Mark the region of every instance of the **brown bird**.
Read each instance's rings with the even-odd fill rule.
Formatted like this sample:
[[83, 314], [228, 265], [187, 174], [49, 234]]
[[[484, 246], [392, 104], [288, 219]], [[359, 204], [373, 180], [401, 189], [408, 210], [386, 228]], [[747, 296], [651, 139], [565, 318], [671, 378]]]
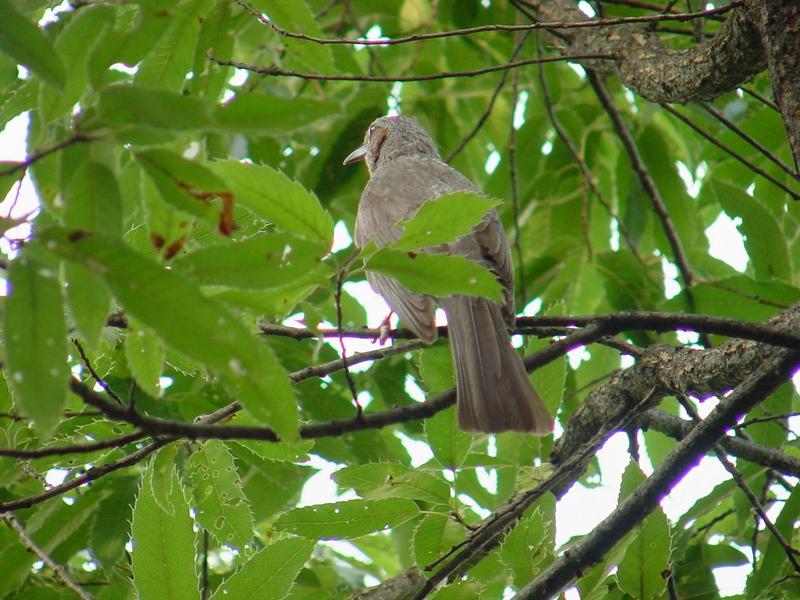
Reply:
[[[458, 417], [460, 427], [465, 431], [484, 432], [518, 431], [546, 435], [552, 431], [552, 419], [529, 379], [519, 356], [509, 342], [509, 329], [514, 326], [513, 269], [509, 246], [497, 213], [492, 209], [469, 234], [435, 250], [465, 257], [485, 265], [496, 275], [504, 290], [504, 301], [500, 303], [477, 297], [459, 295], [437, 298], [410, 292], [394, 279], [374, 272], [366, 273], [372, 288], [382, 296], [407, 327], [426, 343], [433, 343], [438, 335], [434, 319], [434, 299], [444, 310], [447, 317], [451, 349], [456, 373]], [[435, 143], [416, 120], [401, 116], [380, 117], [370, 125], [362, 145], [343, 160], [345, 165], [364, 158], [371, 177], [361, 196], [355, 228], [355, 243], [360, 248], [372, 242], [381, 247], [399, 240], [402, 230], [398, 223], [410, 219], [424, 202], [452, 192], [478, 190], [466, 177], [442, 161]]]

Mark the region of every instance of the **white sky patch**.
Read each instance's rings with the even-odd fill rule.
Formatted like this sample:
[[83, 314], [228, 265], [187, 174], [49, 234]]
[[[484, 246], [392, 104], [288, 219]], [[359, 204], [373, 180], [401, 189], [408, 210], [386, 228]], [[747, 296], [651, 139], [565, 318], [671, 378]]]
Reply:
[[747, 267], [749, 260], [744, 243], [744, 239], [737, 227], [742, 224], [742, 220], [738, 217], [731, 219], [725, 212], [721, 212], [715, 221], [704, 231], [709, 243], [709, 254], [740, 272], [744, 272]]
[[542, 144], [541, 149], [541, 153], [546, 156], [550, 154], [551, 153], [553, 149], [553, 145], [551, 141], [547, 140]]
[[433, 454], [428, 444], [424, 442], [412, 439], [404, 433], [400, 431], [395, 431], [394, 436], [399, 439], [411, 458], [411, 463], [412, 467], [416, 468], [426, 463], [433, 458]]
[[61, 469], [55, 468], [47, 471], [45, 475], [45, 479], [46, 483], [50, 486], [56, 486], [61, 484], [65, 479], [69, 473], [69, 469]]
[[591, 355], [585, 346], [580, 346], [568, 352], [567, 355], [569, 363], [572, 369], [577, 369], [584, 360], [591, 360]]
[[484, 168], [487, 174], [491, 174], [495, 171], [501, 160], [501, 155], [493, 144], [489, 144], [487, 147], [490, 151], [484, 166]]
[[481, 0], [481, 6], [488, 9], [489, 8], [491, 7], [491, 0]]
[[529, 95], [527, 91], [523, 90], [518, 94], [513, 116], [513, 125], [514, 129], [519, 130], [524, 124], [526, 120], [525, 117], [525, 113], [527, 102], [529, 98]]
[[693, 331], [677, 330], [675, 335], [680, 343], [689, 345], [698, 343], [699, 339], [699, 334]]
[[336, 223], [334, 230], [333, 245], [332, 243], [331, 252], [334, 253], [352, 246], [352, 238], [344, 221], [341, 220]]
[[610, 231], [609, 244], [611, 249], [615, 252], [619, 250], [620, 246], [620, 234], [617, 219], [612, 218], [610, 221]]
[[423, 402], [425, 399], [425, 393], [411, 374], [406, 374], [404, 382], [404, 390], [412, 399], [418, 402]]
[[637, 107], [634, 94], [628, 89], [624, 89], [624, 96], [630, 107], [633, 113], [638, 113], [638, 107]]
[[584, 69], [581, 65], [571, 62], [566, 63], [582, 80], [586, 78], [586, 74]]
[[665, 295], [668, 300], [680, 293], [681, 289], [677, 280], [678, 278], [678, 271], [677, 267], [663, 256], [661, 257], [662, 271], [664, 278], [664, 283]]
[[587, 17], [593, 18], [596, 14], [595, 10], [589, 3], [584, 0], [582, 0], [578, 3], [578, 7]]
[[403, 82], [395, 82], [392, 87], [387, 102], [388, 110], [387, 114], [390, 116], [401, 114], [402, 111], [401, 106], [402, 98]]
[[524, 316], [536, 316], [540, 311], [542, 307], [543, 303], [541, 299], [537, 297], [525, 306], [522, 312]]
[[[384, 40], [391, 39], [383, 35], [381, 25], [375, 24], [367, 30], [366, 35], [362, 38], [358, 39], [364, 39], [372, 41], [379, 40]], [[367, 46], [362, 44], [356, 44], [352, 47], [357, 51], [363, 50]]]
[[627, 436], [623, 433], [617, 433], [611, 437], [597, 453], [602, 475], [602, 486], [590, 489], [577, 482], [564, 497], [556, 504], [556, 545], [561, 546], [572, 537], [589, 533], [617, 507], [618, 498], [622, 475], [628, 462], [628, 445]]
[[753, 181], [745, 190], [745, 191], [749, 196], [754, 197], [755, 184]]
[[695, 198], [699, 195], [699, 193], [703, 177], [708, 170], [704, 162], [696, 168], [695, 173], [692, 173], [686, 165], [680, 161], [676, 161], [676, 167], [679, 175], [683, 182], [690, 197]]
[[67, 0], [65, 0], [57, 6], [45, 10], [42, 17], [39, 21], [39, 26], [43, 27], [51, 23], [58, 21], [58, 15], [61, 13], [73, 11], [73, 8]]

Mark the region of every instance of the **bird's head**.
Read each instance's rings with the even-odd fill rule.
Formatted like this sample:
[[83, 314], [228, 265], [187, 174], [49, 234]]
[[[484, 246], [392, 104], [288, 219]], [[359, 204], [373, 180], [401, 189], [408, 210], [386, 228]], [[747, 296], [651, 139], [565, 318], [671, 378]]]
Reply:
[[423, 157], [440, 158], [436, 145], [428, 134], [415, 119], [403, 116], [389, 116], [379, 118], [370, 125], [365, 135], [363, 144], [347, 156], [342, 163], [346, 165], [364, 159], [370, 172], [374, 172], [379, 166], [399, 157]]

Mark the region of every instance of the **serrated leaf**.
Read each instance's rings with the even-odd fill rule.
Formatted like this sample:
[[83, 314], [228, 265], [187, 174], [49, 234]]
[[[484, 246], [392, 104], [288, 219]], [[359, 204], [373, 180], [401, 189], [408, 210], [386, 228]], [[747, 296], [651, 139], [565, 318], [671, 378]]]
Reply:
[[290, 180], [286, 175], [267, 166], [259, 166], [231, 161], [222, 161], [212, 165], [213, 170], [232, 190], [238, 204], [248, 209], [258, 216], [273, 223], [284, 231], [296, 234], [329, 247], [333, 238], [333, 221], [330, 214], [323, 208], [314, 194], [306, 190], [300, 183]]
[[146, 173], [151, 177], [164, 201], [180, 211], [199, 217], [217, 226], [222, 235], [230, 235], [236, 228], [233, 218], [233, 200], [226, 185], [207, 168], [199, 162], [186, 159], [175, 153], [161, 149], [136, 153], [136, 157]]
[[23, 256], [13, 260], [9, 268], [8, 278], [10, 291], [5, 303], [4, 322], [6, 367], [10, 387], [15, 404], [25, 416], [29, 417], [40, 436], [47, 437], [62, 420], [62, 412], [67, 400], [67, 387], [69, 376], [66, 347], [66, 333], [61, 286], [56, 273], [49, 267], [31, 258]]
[[450, 501], [450, 486], [444, 481], [430, 474], [395, 463], [371, 463], [363, 465], [354, 465], [340, 469], [333, 474], [333, 478], [341, 488], [353, 488], [361, 497], [372, 498], [399, 497], [447, 505]]
[[316, 269], [327, 249], [319, 244], [308, 242], [291, 235], [275, 233], [262, 233], [254, 237], [206, 247], [184, 254], [172, 261], [172, 268], [202, 285], [220, 285], [248, 289], [274, 288], [292, 283]]
[[460, 430], [457, 424], [455, 407], [451, 407], [438, 413], [425, 421], [424, 427], [428, 443], [437, 461], [444, 467], [450, 469], [456, 469], [462, 465], [470, 449], [472, 442], [472, 438]]
[[243, 566], [227, 579], [222, 582], [210, 600], [220, 600], [224, 598], [247, 600], [283, 598], [292, 586], [298, 574], [308, 560], [315, 545], [313, 541], [301, 538], [290, 538], [275, 541], [250, 558]]
[[125, 338], [125, 354], [128, 365], [138, 385], [148, 394], [154, 397], [159, 397], [161, 393], [160, 379], [165, 358], [165, 350], [161, 339], [149, 328], [140, 326], [138, 323], [130, 322], [128, 334]]
[[413, 501], [401, 498], [374, 500], [353, 500], [310, 506], [294, 509], [283, 514], [274, 524], [277, 529], [287, 531], [306, 537], [323, 539], [354, 538], [374, 532], [397, 526], [419, 515], [419, 509]]
[[[746, 591], [748, 597], [756, 597], [771, 585], [787, 566], [786, 551], [774, 537], [770, 534], [763, 556], [756, 570], [752, 572], [747, 582]], [[795, 524], [800, 514], [800, 487], [795, 487], [787, 499], [779, 515], [774, 521], [775, 527], [779, 530], [786, 540], [791, 540], [795, 532]]]
[[775, 218], [765, 206], [736, 186], [714, 179], [709, 185], [721, 206], [732, 217], [740, 217], [742, 222], [739, 228], [744, 237], [745, 246], [757, 279], [768, 281], [773, 279], [791, 281], [791, 263], [784, 234]]
[[110, 494], [102, 499], [97, 509], [92, 527], [91, 540], [92, 553], [100, 562], [105, 570], [110, 570], [122, 556], [129, 538], [130, 521], [133, 502], [137, 491], [136, 476], [112, 479], [110, 483]]
[[[215, 302], [203, 296], [195, 286], [176, 273], [167, 270], [134, 252], [120, 241], [99, 235], [70, 234], [62, 229], [54, 228], [41, 233], [49, 249], [70, 260], [84, 264], [102, 278], [128, 314], [158, 333], [162, 340], [186, 356], [215, 370], [232, 393], [254, 417], [274, 428], [281, 437], [291, 439], [297, 437], [297, 410], [293, 390], [286, 373], [268, 346], [262, 342], [235, 317]], [[180, 313], [181, 319], [173, 318]]]
[[428, 515], [421, 519], [414, 531], [413, 543], [414, 555], [417, 566], [421, 568], [435, 561], [456, 544], [465, 538], [465, 528], [448, 515], [435, 513]]
[[192, 528], [192, 520], [189, 514], [189, 507], [184, 498], [177, 476], [173, 473], [169, 481], [162, 482], [169, 485], [170, 502], [176, 507], [173, 516], [164, 512], [155, 500], [152, 485], [152, 471], [153, 465], [152, 460], [144, 473], [133, 513], [132, 527], [133, 549], [131, 553], [131, 568], [134, 584], [141, 600], [196, 600], [199, 596], [198, 579], [195, 564], [195, 534]]
[[470, 192], [456, 192], [427, 201], [420, 207], [412, 218], [402, 225], [403, 231], [401, 238], [389, 247], [399, 250], [414, 250], [451, 242], [469, 233], [491, 209], [498, 205], [499, 201]]
[[[618, 565], [616, 579], [621, 589], [635, 598], [645, 600], [659, 598], [665, 589], [665, 581], [661, 573], [670, 569], [669, 559], [671, 542], [668, 519], [659, 506], [648, 516], [633, 530], [634, 536], [627, 546], [623, 558]], [[631, 493], [634, 488], [646, 479], [636, 463], [630, 463], [623, 475], [623, 493]]]
[[[308, 35], [323, 36], [322, 32], [316, 18], [306, 0], [256, 0], [251, 4], [254, 8], [268, 15], [270, 19], [285, 29], [295, 32], [302, 32]], [[329, 46], [309, 44], [301, 40], [280, 37], [281, 44], [286, 48], [284, 62], [289, 66], [295, 65], [304, 67], [310, 70], [320, 72], [332, 72], [335, 67]]]
[[150, 481], [153, 498], [163, 512], [169, 515], [175, 514], [175, 506], [172, 501], [173, 495], [172, 491], [173, 483], [177, 481], [175, 478], [175, 466], [178, 449], [178, 444], [168, 444], [157, 451], [152, 461]]
[[378, 251], [367, 260], [366, 268], [394, 278], [410, 291], [442, 297], [457, 295], [481, 296], [498, 301], [502, 299], [502, 287], [490, 271], [478, 263], [459, 256], [453, 256], [442, 254], [412, 253], [395, 250], [387, 247]]
[[99, 111], [98, 117], [101, 123], [123, 129], [135, 126], [180, 131], [211, 128], [213, 124], [209, 104], [198, 98], [147, 87], [128, 85], [111, 85], [100, 92]]
[[553, 517], [555, 512], [554, 501], [543, 499], [543, 503], [552, 504], [549, 517], [545, 516], [545, 510], [538, 506], [517, 523], [504, 539], [500, 552], [500, 559], [511, 571], [515, 587], [519, 589], [529, 582], [542, 569], [543, 563], [554, 558], [555, 521]]
[[340, 107], [335, 102], [302, 98], [285, 98], [278, 96], [252, 93], [237, 96], [228, 103], [217, 108], [214, 113], [215, 122], [218, 127], [231, 132], [252, 133], [268, 132], [273, 133], [289, 132], [337, 113]]
[[62, 61], [47, 37], [43, 34], [41, 30], [15, 10], [10, 0], [0, 0], [0, 50], [21, 64], [31, 69], [49, 83], [58, 88], [63, 88], [65, 81], [65, 69]]
[[134, 80], [136, 84], [158, 88], [180, 90], [194, 61], [194, 55], [200, 29], [200, 24], [213, 4], [210, 0], [191, 0], [186, 2], [182, 2], [172, 9], [167, 29], [138, 67]]
[[233, 548], [242, 549], [252, 539], [254, 526], [252, 513], [242, 489], [242, 484], [233, 459], [224, 442], [217, 440], [210, 440], [198, 446], [188, 462], [188, 472], [196, 504], [196, 517], [201, 526], [208, 530], [219, 542]]

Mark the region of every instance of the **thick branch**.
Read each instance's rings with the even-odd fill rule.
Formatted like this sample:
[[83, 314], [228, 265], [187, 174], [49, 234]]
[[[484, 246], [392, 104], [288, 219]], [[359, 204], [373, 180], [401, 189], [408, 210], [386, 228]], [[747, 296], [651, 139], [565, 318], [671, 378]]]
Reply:
[[530, 600], [551, 597], [565, 588], [589, 566], [599, 561], [611, 547], [650, 513], [664, 496], [688, 471], [700, 455], [707, 453], [727, 429], [733, 425], [738, 417], [754, 407], [788, 379], [800, 359], [800, 354], [786, 350], [778, 350], [728, 396], [669, 453], [663, 462], [644, 483], [622, 502], [616, 510], [596, 527], [592, 533], [570, 547], [563, 556], [544, 569], [533, 581], [520, 591], [516, 598]]
[[796, 0], [761, 0], [760, 5], [761, 21], [764, 39], [768, 41], [766, 51], [774, 98], [780, 110], [793, 155], [796, 169], [800, 170], [800, 7]]
[[[712, 99], [739, 86], [750, 79], [766, 67], [766, 57], [758, 24], [759, 8], [757, 0], [749, 0], [733, 10], [717, 34], [707, 41], [687, 50], [675, 51], [664, 47], [655, 34], [635, 25], [622, 25], [614, 28], [561, 30], [557, 37], [566, 44], [570, 53], [595, 52], [608, 53], [618, 56], [615, 71], [621, 78], [624, 85], [639, 95], [652, 101], [685, 103], [690, 101]], [[575, 21], [588, 19], [572, 0], [521, 0], [539, 21]], [[594, 63], [592, 68], [604, 68]], [[789, 5], [793, 0], [783, 0]]]

